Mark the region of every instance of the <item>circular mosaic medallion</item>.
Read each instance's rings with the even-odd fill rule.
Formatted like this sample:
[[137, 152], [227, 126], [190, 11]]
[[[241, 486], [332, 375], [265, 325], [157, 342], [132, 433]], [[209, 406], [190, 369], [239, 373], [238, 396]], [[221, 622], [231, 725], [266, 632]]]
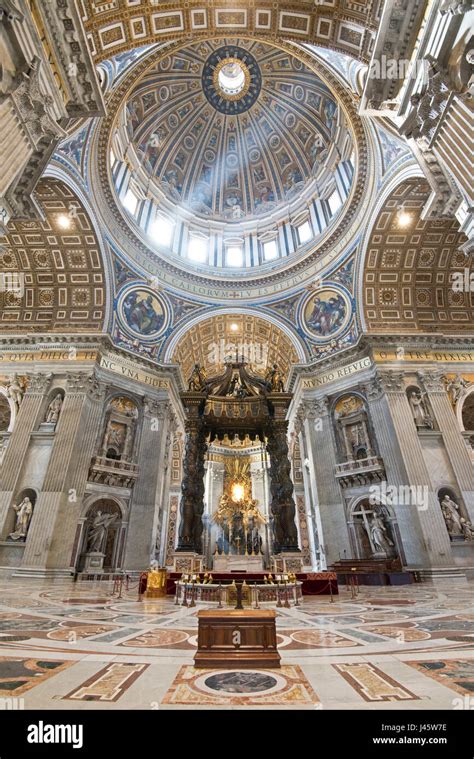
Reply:
[[119, 295], [117, 305], [117, 313], [121, 326], [128, 332], [142, 341], [153, 341], [165, 331], [169, 323], [169, 310], [165, 300], [150, 288], [146, 286], [133, 286], [124, 288]]
[[213, 674], [205, 679], [205, 685], [212, 690], [221, 692], [239, 694], [251, 694], [265, 692], [274, 688], [278, 684], [276, 679], [270, 675], [257, 672], [245, 672], [238, 671]]
[[202, 81], [203, 90], [208, 100], [216, 110], [227, 115], [239, 114], [249, 110], [256, 101], [260, 93], [262, 85], [262, 78], [260, 69], [254, 57], [245, 49], [232, 45], [226, 45], [214, 51], [206, 61], [203, 68]]
[[341, 334], [348, 325], [352, 315], [350, 299], [344, 290], [333, 286], [320, 288], [309, 295], [304, 302], [302, 308], [302, 320], [305, 330], [314, 338], [322, 341], [331, 339]]

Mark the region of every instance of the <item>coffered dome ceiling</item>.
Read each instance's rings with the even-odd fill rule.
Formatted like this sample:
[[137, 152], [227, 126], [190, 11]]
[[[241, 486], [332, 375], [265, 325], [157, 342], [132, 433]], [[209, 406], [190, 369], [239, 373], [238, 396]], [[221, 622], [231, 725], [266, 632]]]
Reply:
[[130, 229], [149, 250], [167, 258], [181, 257], [181, 265], [200, 268], [220, 277], [225, 271], [263, 266], [268, 270], [310, 253], [340, 227], [340, 221], [354, 219], [360, 194], [356, 182], [361, 152], [366, 158], [361, 127], [353, 111], [351, 101], [322, 63], [310, 51], [296, 46], [270, 44], [246, 38], [217, 38], [184, 45], [156, 47], [129, 69], [109, 99], [109, 114], [101, 128], [99, 147], [100, 176], [105, 160], [115, 206]]
[[287, 205], [298, 196], [308, 198], [318, 190], [323, 192], [333, 175], [334, 163], [349, 136], [335, 98], [324, 83], [299, 60], [276, 48], [259, 42], [239, 42], [235, 44], [220, 39], [192, 45], [162, 59], [151, 68], [136, 86], [126, 104], [126, 131], [142, 170], [136, 174], [142, 186], [150, 191], [150, 180], [157, 193], [199, 216], [236, 221], [244, 217], [263, 216]]

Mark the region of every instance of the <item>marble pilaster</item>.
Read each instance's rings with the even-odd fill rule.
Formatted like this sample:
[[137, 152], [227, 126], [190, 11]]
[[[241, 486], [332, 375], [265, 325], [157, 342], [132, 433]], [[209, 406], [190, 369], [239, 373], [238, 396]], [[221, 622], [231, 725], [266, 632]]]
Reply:
[[463, 499], [470, 521], [474, 521], [474, 470], [469, 452], [467, 448], [443, 382], [443, 378], [440, 372], [430, 372], [424, 371], [417, 374], [428, 395], [439, 429], [442, 433], [444, 445], [457, 481], [458, 487]]
[[156, 510], [161, 508], [161, 489], [164, 479], [168, 474], [162, 465], [165, 454], [165, 446], [171, 419], [169, 401], [157, 401], [145, 398], [145, 409], [143, 417], [137, 460], [139, 468], [139, 476], [134, 488], [131, 504], [124, 567], [130, 570], [145, 570], [155, 549], [156, 535]]
[[13, 498], [16, 493], [17, 485], [22, 473], [22, 466], [28, 450], [31, 435], [37, 425], [39, 415], [53, 375], [41, 374], [28, 375], [28, 388], [22, 400], [2, 463], [0, 477], [0, 534], [5, 538], [5, 532], [8, 528], [9, 520], [8, 512]]
[[[439, 504], [433, 489], [410, 406], [407, 398], [403, 374], [390, 371], [379, 371], [378, 376], [382, 390], [385, 394], [395, 435], [391, 442], [391, 446], [397, 439], [400, 457], [407, 477], [406, 482], [396, 484], [415, 489], [417, 493], [423, 493], [426, 501], [420, 506], [415, 498], [408, 506], [412, 516], [411, 520], [417, 531], [419, 525], [425, 550], [419, 553], [419, 541], [416, 549], [410, 553], [419, 565], [434, 568], [443, 568], [453, 565], [450, 543]], [[399, 476], [404, 474], [403, 470], [399, 470]], [[377, 429], [377, 434], [381, 434], [382, 430]]]
[[104, 393], [89, 374], [67, 374], [66, 392], [42, 489], [36, 505], [26, 543], [22, 568], [57, 569], [71, 566], [71, 548], [76, 530], [89, 467], [95, 444]]
[[313, 493], [317, 497], [316, 510], [320, 527], [320, 545], [322, 565], [328, 566], [337, 561], [352, 556], [342, 495], [334, 474], [337, 461], [336, 456], [335, 444], [330, 416], [328, 399], [325, 397], [319, 400], [305, 401], [303, 409], [303, 425], [302, 429], [306, 442], [306, 450]]

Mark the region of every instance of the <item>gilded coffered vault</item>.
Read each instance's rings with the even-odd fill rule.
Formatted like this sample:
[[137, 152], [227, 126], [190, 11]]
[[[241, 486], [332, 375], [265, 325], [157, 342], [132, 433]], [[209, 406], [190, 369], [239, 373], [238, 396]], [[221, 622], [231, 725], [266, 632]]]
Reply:
[[4, 288], [0, 295], [1, 312], [0, 330], [12, 333], [71, 332], [102, 332], [106, 313], [106, 278], [100, 243], [89, 215], [76, 194], [62, 181], [51, 178], [41, 179], [35, 191], [36, 198], [44, 217], [41, 221], [12, 221], [0, 252], [1, 268], [5, 279], [11, 278], [12, 286], [10, 291]]
[[229, 8], [217, 0], [204, 3], [198, 1], [156, 4], [147, 0], [135, 0], [132, 5], [124, 0], [105, 2], [101, 0], [79, 0], [92, 54], [97, 62], [132, 48], [159, 41], [216, 36], [229, 33], [240, 34], [244, 31], [254, 36], [272, 40], [287, 39], [318, 44], [367, 61], [373, 46], [382, 3], [378, 0], [322, 0], [316, 4], [311, 0], [296, 2], [243, 2], [239, 0]]
[[[474, 269], [471, 261], [460, 248], [466, 239], [455, 219], [437, 220], [421, 218], [421, 213], [429, 194], [429, 185], [417, 178], [403, 182], [394, 190], [386, 201], [375, 222], [366, 248], [363, 269], [363, 305], [366, 331], [370, 333], [387, 332], [438, 332], [446, 334], [472, 334], [474, 318], [474, 293], [464, 286], [464, 280], [469, 281]], [[399, 224], [402, 213], [406, 218], [405, 226]], [[459, 287], [454, 286], [457, 277], [460, 282]]]

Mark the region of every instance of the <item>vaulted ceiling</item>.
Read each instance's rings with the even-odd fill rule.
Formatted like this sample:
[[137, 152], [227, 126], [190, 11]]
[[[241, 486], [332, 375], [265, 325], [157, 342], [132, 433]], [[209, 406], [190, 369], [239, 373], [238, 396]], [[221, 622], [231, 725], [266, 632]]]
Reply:
[[[421, 219], [421, 212], [430, 194], [430, 189], [426, 181], [416, 178], [402, 182], [386, 201], [376, 220], [366, 249], [363, 274], [363, 308], [367, 333], [391, 333], [436, 332], [446, 334], [472, 333], [474, 318], [474, 293], [465, 288], [458, 291], [454, 284], [454, 275], [465, 275], [465, 271], [474, 271], [472, 259], [466, 258], [460, 247], [466, 238], [459, 230], [459, 223], [454, 219]], [[407, 226], [400, 225], [400, 214], [406, 214]]]
[[243, 354], [251, 369], [259, 374], [264, 374], [267, 368], [276, 363], [286, 379], [291, 365], [299, 362], [297, 352], [291, 341], [282, 329], [267, 321], [251, 315], [227, 314], [212, 317], [191, 327], [179, 341], [173, 352], [171, 360], [180, 365], [186, 381], [191, 375], [194, 364], [198, 363], [205, 368], [209, 377], [219, 375], [223, 370], [225, 359], [236, 359], [237, 351], [240, 359]]
[[13, 221], [8, 226], [9, 234], [2, 241], [0, 252], [0, 269], [6, 278], [5, 285], [0, 292], [0, 328], [2, 332], [18, 333], [23, 332], [69, 331], [79, 332], [102, 331], [106, 308], [105, 274], [99, 244], [89, 216], [78, 198], [64, 182], [51, 178], [43, 178], [36, 187], [35, 196], [44, 215], [43, 221]]
[[80, 0], [82, 15], [92, 53], [96, 62], [143, 45], [182, 39], [227, 34], [245, 34], [270, 40], [289, 39], [304, 43], [309, 42], [346, 53], [367, 62], [373, 47], [382, 0], [285, 0], [245, 2], [234, 2], [229, 8], [220, 0], [179, 0], [175, 2], [155, 2], [151, 0]]

